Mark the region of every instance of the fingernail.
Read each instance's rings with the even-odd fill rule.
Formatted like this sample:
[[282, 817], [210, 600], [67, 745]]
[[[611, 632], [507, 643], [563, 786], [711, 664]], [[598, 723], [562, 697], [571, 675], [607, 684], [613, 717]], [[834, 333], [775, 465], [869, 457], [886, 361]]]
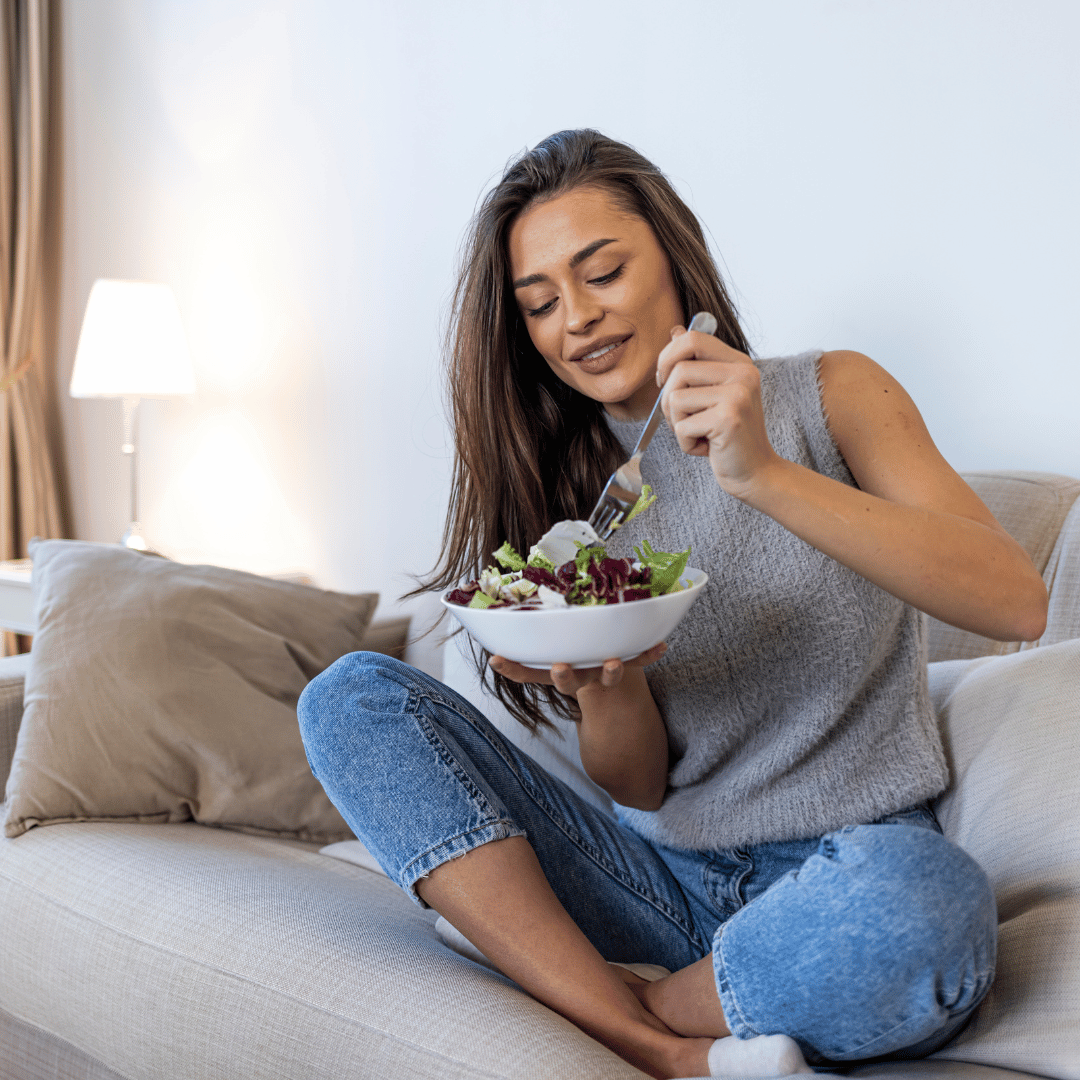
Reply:
[[684, 327], [678, 325], [673, 327], [671, 331], [671, 338], [673, 339], [682, 334], [686, 332]]

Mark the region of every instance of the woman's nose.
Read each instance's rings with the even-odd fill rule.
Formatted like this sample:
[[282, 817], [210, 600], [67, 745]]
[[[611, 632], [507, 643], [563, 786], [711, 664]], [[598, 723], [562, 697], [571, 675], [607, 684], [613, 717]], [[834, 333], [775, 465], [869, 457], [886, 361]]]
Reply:
[[604, 309], [597, 299], [587, 291], [574, 291], [566, 294], [564, 299], [565, 325], [568, 333], [582, 333], [603, 317]]

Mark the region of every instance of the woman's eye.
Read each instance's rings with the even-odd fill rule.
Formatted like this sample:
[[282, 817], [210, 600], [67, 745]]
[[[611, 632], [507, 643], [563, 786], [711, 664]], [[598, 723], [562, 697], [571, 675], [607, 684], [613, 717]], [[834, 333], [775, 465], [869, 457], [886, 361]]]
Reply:
[[555, 302], [554, 299], [549, 301], [545, 304], [538, 308], [532, 309], [526, 308], [526, 313], [531, 317], [535, 317], [544, 314], [551, 309]]
[[624, 266], [620, 265], [616, 269], [609, 273], [598, 278], [591, 279], [590, 284], [597, 284], [601, 285], [609, 283], [619, 278], [623, 272]]
[[[589, 280], [589, 285], [598, 285], [602, 286], [610, 283], [618, 279], [623, 273], [625, 264], [619, 266], [608, 274]], [[557, 299], [552, 299], [540, 307], [534, 308], [525, 308], [524, 310], [529, 317], [539, 317], [549, 312], [553, 307]]]

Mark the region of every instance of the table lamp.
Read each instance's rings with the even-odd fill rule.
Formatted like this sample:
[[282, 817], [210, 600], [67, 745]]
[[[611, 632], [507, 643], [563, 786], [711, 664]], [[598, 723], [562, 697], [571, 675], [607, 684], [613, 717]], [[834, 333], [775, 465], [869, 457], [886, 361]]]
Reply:
[[137, 414], [140, 397], [157, 398], [195, 394], [194, 374], [178, 306], [172, 291], [167, 285], [140, 282], [98, 279], [92, 287], [83, 319], [70, 386], [70, 395], [77, 398], [123, 398], [123, 433], [122, 454], [129, 458], [130, 488], [130, 523], [120, 542], [126, 546], [143, 552], [149, 550], [138, 519], [136, 455]]

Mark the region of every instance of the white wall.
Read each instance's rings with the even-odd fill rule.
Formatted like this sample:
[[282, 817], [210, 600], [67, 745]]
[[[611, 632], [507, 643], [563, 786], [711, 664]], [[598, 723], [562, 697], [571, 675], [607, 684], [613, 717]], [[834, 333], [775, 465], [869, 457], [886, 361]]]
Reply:
[[[164, 281], [175, 287], [188, 326], [201, 391], [192, 402], [147, 402], [142, 432], [142, 517], [148, 536], [168, 555], [265, 571], [305, 569], [327, 588], [381, 590], [389, 600], [436, 560], [449, 472], [438, 357], [456, 247], [479, 195], [512, 154], [559, 128], [590, 125], [634, 144], [668, 172], [714, 236], [757, 350], [764, 355], [816, 346], [857, 348], [880, 360], [912, 391], [945, 455], [959, 468], [1016, 467], [1080, 474], [1075, 316], [1080, 285], [1078, 130], [1080, 7], [1070, 0], [917, 0], [876, 4], [830, 0], [550, 1], [546, 3], [328, 0], [69, 0], [63, 5], [66, 167], [60, 382], [66, 388], [84, 304], [97, 276]], [[128, 519], [118, 403], [65, 400], [64, 418], [77, 536], [115, 540]]]

